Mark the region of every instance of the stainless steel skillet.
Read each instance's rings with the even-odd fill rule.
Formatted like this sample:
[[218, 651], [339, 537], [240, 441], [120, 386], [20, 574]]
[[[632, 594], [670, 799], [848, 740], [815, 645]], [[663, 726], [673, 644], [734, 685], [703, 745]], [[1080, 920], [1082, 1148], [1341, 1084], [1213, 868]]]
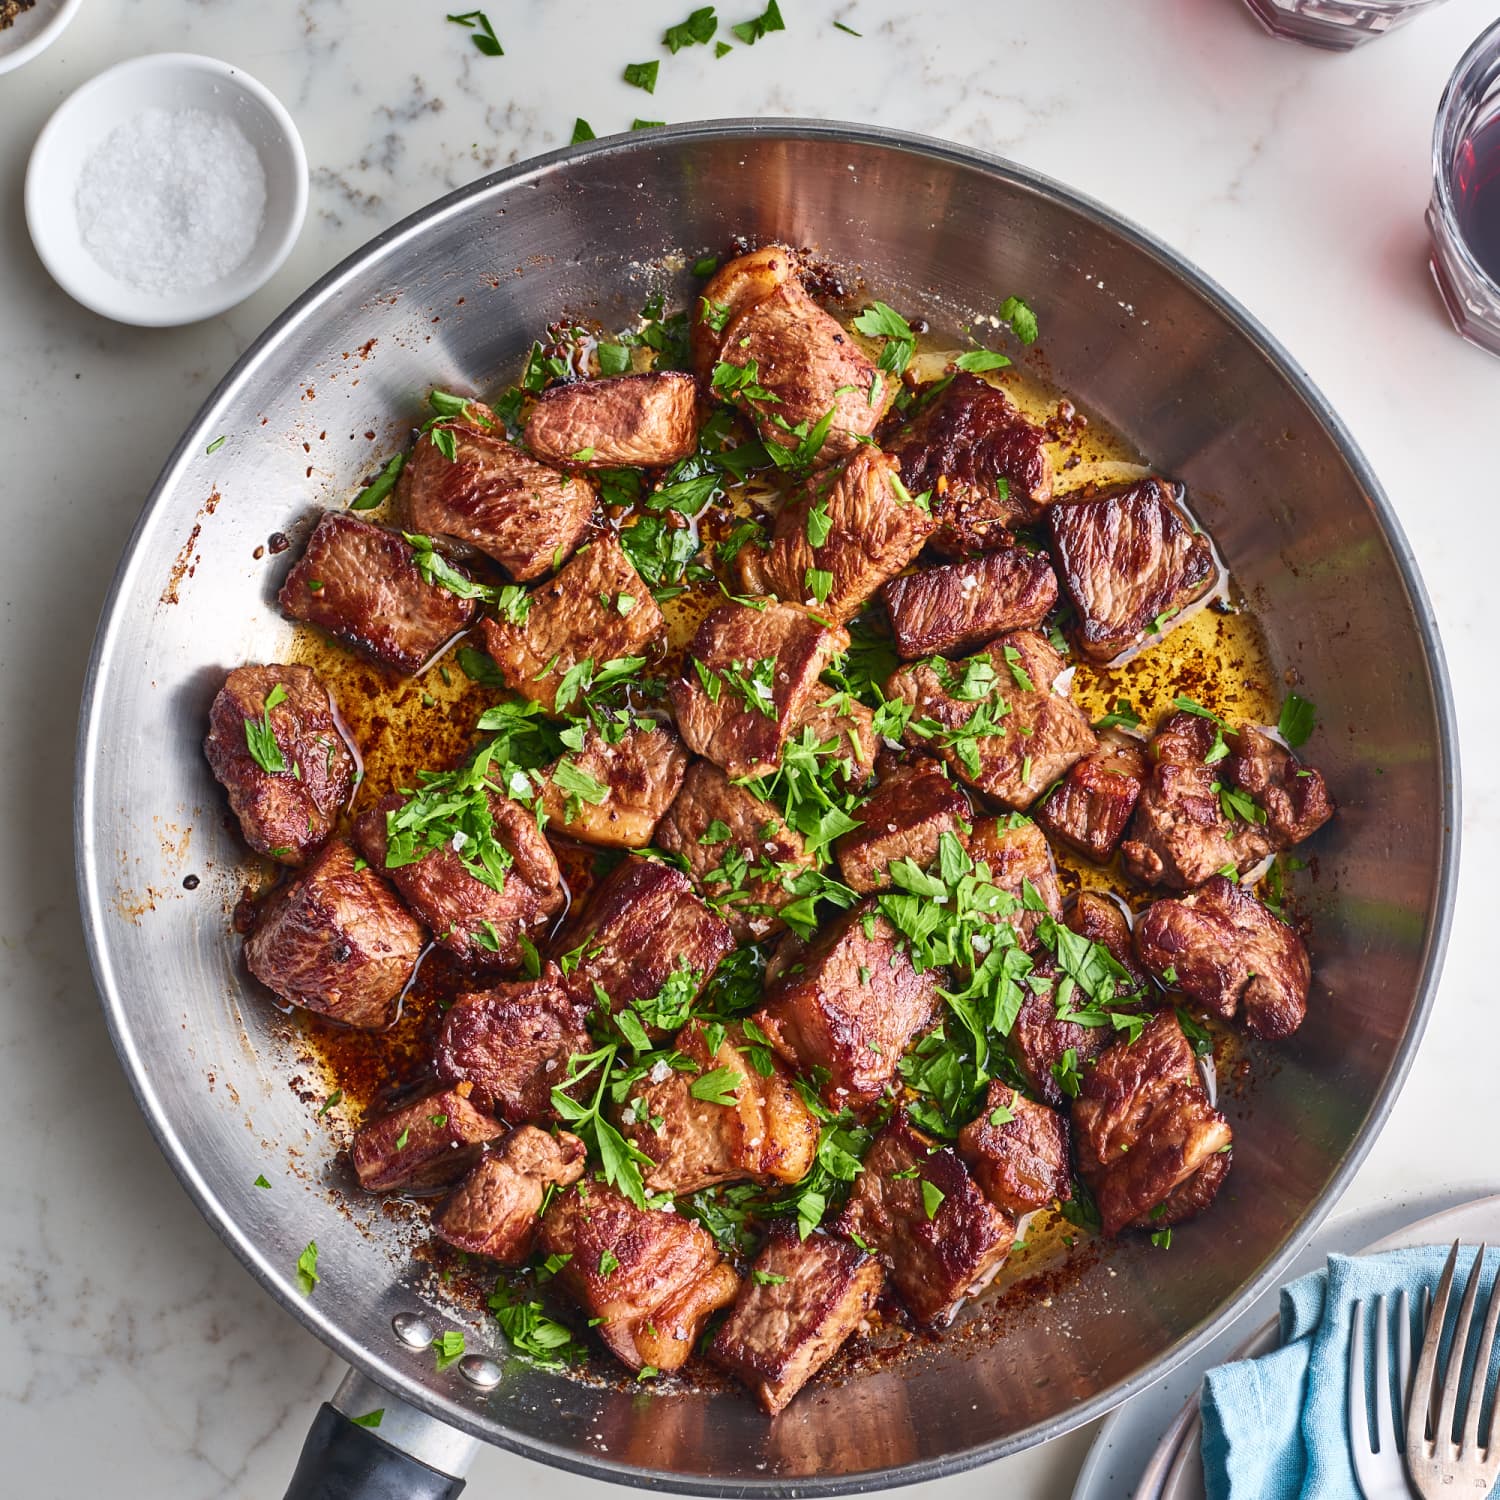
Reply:
[[[1432, 1007], [1458, 860], [1458, 766], [1452, 702], [1431, 612], [1399, 526], [1352, 439], [1287, 353], [1233, 301], [1169, 250], [1089, 201], [1012, 164], [943, 143], [837, 123], [744, 121], [667, 128], [555, 154], [505, 171], [441, 200], [370, 243], [286, 311], [225, 378], [169, 460], [128, 547], [104, 611], [86, 687], [78, 753], [76, 831], [80, 895], [97, 980], [116, 1047], [156, 1138], [205, 1215], [247, 1268], [319, 1337], [390, 1394], [384, 1435], [459, 1473], [465, 1434], [599, 1477], [698, 1494], [849, 1492], [932, 1478], [1034, 1444], [1103, 1412], [1182, 1358], [1255, 1299], [1339, 1195], [1387, 1116]], [[410, 1253], [418, 1233], [345, 1192], [332, 1135], [289, 1081], [299, 1069], [225, 933], [238, 852], [198, 749], [208, 704], [225, 668], [284, 652], [290, 631], [268, 605], [281, 572], [265, 543], [312, 508], [340, 502], [402, 438], [430, 385], [481, 389], [511, 372], [535, 331], [565, 311], [624, 324], [654, 289], [686, 295], [691, 258], [738, 235], [804, 245], [864, 276], [875, 293], [951, 332], [1021, 291], [1044, 317], [1044, 372], [1190, 486], [1195, 507], [1262, 615], [1274, 661], [1321, 710], [1318, 758], [1344, 810], [1318, 847], [1312, 1014], [1242, 1108], [1231, 1191], [1165, 1255], [1144, 1243], [1121, 1246], [987, 1341], [955, 1337], [926, 1356], [807, 1393], [774, 1425], [735, 1395], [648, 1396], [582, 1384], [508, 1358], [498, 1333], [473, 1312], [448, 1305]], [[301, 1494], [373, 1494], [396, 1449], [349, 1452], [366, 1435], [325, 1414]], [[436, 1369], [432, 1352], [405, 1344], [392, 1326], [415, 1313], [436, 1330], [458, 1326], [496, 1365]], [[315, 1238], [322, 1278], [310, 1299], [297, 1288], [296, 1257]], [[358, 1477], [310, 1488], [328, 1446]]]

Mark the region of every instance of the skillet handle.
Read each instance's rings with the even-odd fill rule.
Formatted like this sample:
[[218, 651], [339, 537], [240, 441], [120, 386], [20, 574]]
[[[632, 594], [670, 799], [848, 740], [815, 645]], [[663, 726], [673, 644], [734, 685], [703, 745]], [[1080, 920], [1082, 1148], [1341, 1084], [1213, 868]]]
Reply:
[[[456, 1500], [466, 1487], [463, 1476], [479, 1446], [475, 1440], [395, 1398], [352, 1370], [330, 1403], [323, 1403], [313, 1421], [284, 1500]], [[354, 1420], [378, 1409], [382, 1414], [377, 1428]]]

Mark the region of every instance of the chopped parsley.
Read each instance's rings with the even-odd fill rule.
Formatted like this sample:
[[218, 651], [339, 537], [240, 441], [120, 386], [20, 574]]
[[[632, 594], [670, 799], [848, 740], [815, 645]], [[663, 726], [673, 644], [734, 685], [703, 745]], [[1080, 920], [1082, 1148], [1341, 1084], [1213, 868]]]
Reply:
[[298, 1258], [296, 1264], [296, 1273], [298, 1285], [304, 1297], [310, 1297], [315, 1286], [321, 1279], [317, 1269], [318, 1257], [318, 1249], [316, 1241], [310, 1241]]
[[559, 1370], [567, 1364], [582, 1361], [586, 1352], [569, 1327], [549, 1316], [540, 1300], [524, 1298], [503, 1279], [497, 1282], [495, 1293], [488, 1300], [488, 1305], [510, 1344], [516, 1352], [544, 1369]]
[[385, 1408], [378, 1408], [359, 1416], [348, 1418], [354, 1425], [370, 1429], [380, 1428]]
[[404, 538], [414, 549], [413, 564], [425, 581], [463, 599], [478, 599], [493, 605], [499, 618], [515, 625], [524, 624], [529, 614], [530, 598], [523, 586], [512, 584], [493, 586], [478, 583], [457, 570], [436, 549], [432, 539], [422, 534], [402, 532]]
[[659, 60], [654, 59], [648, 62], [627, 64], [623, 71], [623, 78], [626, 83], [650, 94], [654, 93], [660, 66]]
[[344, 1096], [343, 1091], [339, 1089], [329, 1096], [317, 1112], [317, 1117], [321, 1118], [341, 1102]]
[[921, 1194], [926, 1217], [929, 1221], [935, 1218], [937, 1212], [946, 1196], [944, 1192], [935, 1184], [929, 1180], [923, 1179], [921, 1183]]
[[761, 15], [748, 21], [730, 26], [731, 33], [743, 44], [749, 46], [770, 33], [786, 30], [785, 24], [779, 9], [778, 0], [768, 0], [767, 8]]
[[[615, 1043], [607, 1043], [593, 1052], [571, 1055], [565, 1079], [551, 1090], [551, 1103], [558, 1114], [583, 1141], [602, 1168], [606, 1182], [623, 1193], [638, 1209], [647, 1207], [641, 1167], [652, 1168], [656, 1163], [622, 1135], [602, 1112], [610, 1088], [611, 1074], [619, 1050]], [[595, 1074], [598, 1080], [587, 1103], [580, 1103], [567, 1092]]]
[[393, 489], [405, 465], [406, 457], [405, 453], [398, 453], [386, 463], [380, 472], [350, 503], [349, 509], [357, 512], [371, 510], [382, 504]]
[[1025, 345], [1032, 345], [1040, 335], [1035, 313], [1023, 299], [1015, 296], [1008, 296], [999, 308], [999, 319], [1008, 325], [1017, 338]]
[[247, 747], [251, 756], [262, 769], [271, 774], [283, 774], [290, 768], [276, 738], [271, 719], [272, 710], [285, 701], [288, 696], [282, 684], [276, 683], [265, 697], [263, 715], [259, 720], [248, 718], [244, 721]]
[[689, 1092], [692, 1097], [701, 1101], [724, 1106], [731, 1106], [738, 1102], [737, 1091], [745, 1081], [741, 1073], [728, 1067], [717, 1067], [693, 1080], [689, 1085]]
[[268, 1190], [271, 1188], [271, 1182], [262, 1174], [256, 1177], [252, 1185], [257, 1188]]
[[1101, 732], [1113, 727], [1138, 728], [1143, 721], [1135, 712], [1129, 701], [1123, 698], [1117, 698], [1111, 711], [1094, 722], [1094, 729]]
[[1304, 744], [1315, 728], [1317, 711], [1313, 704], [1294, 691], [1289, 693], [1282, 705], [1278, 722], [1278, 730], [1288, 746], [1295, 749]]
[[476, 10], [467, 13], [447, 15], [447, 20], [470, 29], [471, 33], [470, 40], [480, 53], [488, 57], [504, 56], [503, 49], [484, 11]]
[[805, 571], [804, 583], [809, 595], [813, 601], [820, 605], [826, 601], [833, 587], [834, 577], [832, 571], [810, 568]]
[[439, 1371], [446, 1370], [464, 1354], [466, 1343], [464, 1333], [460, 1330], [447, 1330], [432, 1341], [432, 1347], [436, 1354], [436, 1366]]
[[211, 442], [205, 450], [207, 455], [212, 455], [224, 446], [227, 440], [227, 436], [221, 435]]
[[751, 1274], [753, 1282], [758, 1285], [767, 1286], [783, 1285], [789, 1279], [784, 1275], [756, 1268], [752, 1270]]
[[899, 376], [905, 371], [915, 350], [916, 336], [908, 322], [885, 302], [875, 301], [853, 320], [853, 327], [865, 336], [885, 339], [878, 361], [879, 367]]
[[1007, 356], [994, 352], [982, 349], [966, 351], [953, 361], [957, 369], [973, 373], [982, 373], [1009, 366], [1011, 362]]
[[597, 138], [595, 132], [589, 123], [581, 117], [576, 117], [569, 145], [591, 141]]
[[714, 5], [694, 9], [684, 22], [667, 27], [662, 40], [673, 55], [686, 47], [706, 44], [712, 39], [717, 28], [717, 20]]

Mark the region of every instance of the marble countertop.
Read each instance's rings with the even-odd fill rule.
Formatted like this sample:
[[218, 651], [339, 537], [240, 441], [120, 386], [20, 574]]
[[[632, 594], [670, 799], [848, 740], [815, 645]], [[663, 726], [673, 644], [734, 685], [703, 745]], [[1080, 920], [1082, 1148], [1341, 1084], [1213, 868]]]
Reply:
[[[1492, 0], [1454, 0], [1403, 31], [1349, 56], [1322, 54], [1265, 38], [1236, 0], [1055, 0], [1027, 5], [782, 0], [788, 30], [718, 61], [703, 47], [664, 61], [654, 98], [621, 83], [621, 64], [660, 55], [659, 34], [693, 7], [687, 0], [490, 8], [508, 55], [487, 60], [433, 7], [336, 0], [236, 7], [218, 0], [91, 0], [52, 50], [0, 82], [0, 401], [6, 440], [0, 751], [8, 856], [0, 869], [0, 1132], [10, 1144], [0, 1243], [0, 1448], [16, 1491], [46, 1497], [99, 1492], [238, 1500], [281, 1494], [313, 1410], [341, 1374], [332, 1358], [255, 1286], [201, 1221], [150, 1140], [110, 1050], [83, 954], [70, 857], [70, 767], [78, 698], [94, 619], [118, 554], [163, 458], [212, 385], [267, 321], [328, 266], [407, 212], [479, 174], [566, 142], [580, 113], [603, 135], [642, 114], [671, 121], [759, 113], [834, 116], [931, 133], [1002, 153], [1077, 186], [1181, 248], [1269, 325], [1329, 395], [1384, 480], [1422, 566], [1448, 646], [1469, 776], [1464, 836], [1470, 853], [1440, 1003], [1401, 1100], [1341, 1208], [1388, 1222], [1500, 1186], [1474, 1043], [1490, 1029], [1489, 923], [1478, 851], [1500, 833], [1500, 808], [1481, 770], [1500, 723], [1484, 621], [1500, 530], [1500, 489], [1486, 451], [1500, 405], [1500, 363], [1464, 345], [1447, 326], [1424, 263], [1430, 128], [1440, 89], [1462, 50], [1493, 14]], [[312, 167], [310, 216], [293, 256], [265, 290], [230, 314], [188, 329], [150, 332], [111, 325], [77, 307], [49, 282], [26, 238], [20, 203], [27, 152], [48, 114], [76, 85], [120, 58], [161, 49], [205, 52], [241, 65], [274, 89], [299, 122]], [[982, 1472], [922, 1487], [943, 1500], [985, 1494], [998, 1483], [1048, 1499], [1068, 1495], [1092, 1435], [1087, 1429]], [[539, 1482], [557, 1497], [605, 1496], [606, 1487], [486, 1451], [470, 1478], [476, 1496]], [[761, 6], [720, 6], [736, 22]]]

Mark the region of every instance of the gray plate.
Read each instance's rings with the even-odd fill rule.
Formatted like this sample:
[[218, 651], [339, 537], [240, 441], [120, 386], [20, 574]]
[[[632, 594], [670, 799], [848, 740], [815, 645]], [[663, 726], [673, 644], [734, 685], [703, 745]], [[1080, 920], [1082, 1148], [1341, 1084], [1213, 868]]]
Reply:
[[[118, 1051], [157, 1139], [202, 1210], [253, 1274], [322, 1340], [414, 1404], [485, 1439], [579, 1471], [698, 1493], [853, 1490], [929, 1478], [1019, 1449], [1092, 1418], [1162, 1372], [1249, 1303], [1339, 1194], [1386, 1115], [1421, 1035], [1444, 945], [1457, 860], [1458, 773], [1452, 710], [1435, 628], [1412, 558], [1375, 480], [1347, 433], [1288, 355], [1229, 298], [1171, 252], [1097, 206], [1015, 165], [935, 142], [852, 126], [776, 121], [673, 127], [553, 155], [498, 174], [440, 201], [374, 241], [298, 300], [236, 365], [172, 455], [138, 525], [105, 609], [84, 699], [75, 812], [80, 891], [96, 975]], [[209, 701], [227, 667], [284, 652], [290, 631], [267, 604], [285, 564], [254, 549], [349, 490], [403, 440], [429, 385], [480, 390], [513, 371], [532, 334], [565, 311], [623, 324], [657, 286], [684, 297], [691, 283], [677, 256], [722, 249], [732, 235], [787, 238], [863, 274], [876, 294], [952, 333], [1014, 290], [1038, 308], [1045, 336], [1029, 361], [1189, 484], [1197, 511], [1263, 614], [1274, 659], [1321, 709], [1314, 751], [1344, 809], [1317, 844], [1312, 1014], [1237, 1110], [1232, 1184], [1206, 1219], [1179, 1232], [1169, 1255], [1136, 1241], [1119, 1247], [1050, 1299], [1006, 1316], [1003, 1337], [957, 1337], [914, 1360], [805, 1395], [773, 1425], [740, 1396], [600, 1390], [507, 1359], [501, 1384], [485, 1395], [393, 1338], [392, 1317], [415, 1307], [468, 1328], [471, 1349], [504, 1343], [475, 1315], [450, 1308], [409, 1254], [420, 1233], [343, 1194], [338, 1138], [289, 1084], [299, 1065], [267, 1000], [244, 976], [225, 926], [239, 852], [198, 749]], [[310, 1300], [295, 1288], [295, 1259], [316, 1238], [323, 1280]]]

